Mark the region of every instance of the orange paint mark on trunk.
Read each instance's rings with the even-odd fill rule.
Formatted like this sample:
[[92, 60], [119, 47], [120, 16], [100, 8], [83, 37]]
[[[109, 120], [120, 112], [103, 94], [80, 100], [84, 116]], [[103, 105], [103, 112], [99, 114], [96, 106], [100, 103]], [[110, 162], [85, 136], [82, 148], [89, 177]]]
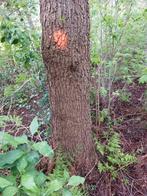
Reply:
[[55, 31], [53, 34], [54, 41], [56, 44], [57, 48], [62, 49], [63, 49], [67, 48], [68, 40], [68, 38], [67, 33], [62, 30], [58, 30], [59, 31]]

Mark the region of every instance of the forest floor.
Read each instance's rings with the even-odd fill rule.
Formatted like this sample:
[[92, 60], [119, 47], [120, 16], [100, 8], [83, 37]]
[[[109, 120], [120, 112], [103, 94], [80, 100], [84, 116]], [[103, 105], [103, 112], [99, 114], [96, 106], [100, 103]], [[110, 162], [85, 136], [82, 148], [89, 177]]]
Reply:
[[[118, 179], [115, 181], [107, 180], [105, 179], [109, 177], [107, 175], [103, 175], [98, 179], [94, 179], [92, 183], [95, 189], [90, 191], [90, 196], [97, 196], [102, 195], [103, 189], [104, 184], [108, 183], [109, 195], [120, 196], [147, 196], [147, 92], [145, 92], [147, 89], [147, 85], [139, 85], [137, 81], [136, 81], [130, 85], [128, 85], [127, 89], [130, 94], [131, 92], [131, 97], [129, 102], [123, 102], [117, 99], [113, 105], [112, 111], [113, 111], [112, 115], [112, 119], [121, 119], [121, 123], [113, 126], [113, 129], [119, 133], [120, 133], [121, 137], [122, 146], [125, 152], [134, 153], [136, 154], [138, 160], [137, 163], [130, 166], [128, 168], [126, 171], [120, 172]], [[108, 129], [103, 124], [98, 131], [98, 138], [105, 129]], [[120, 83], [115, 84], [114, 89], [116, 90], [122, 88], [124, 84], [120, 82]], [[104, 196], [108, 196], [108, 193], [104, 194]]]
[[[141, 85], [137, 82], [133, 82], [132, 84], [127, 87], [128, 91], [132, 94], [129, 102], [124, 102], [116, 99], [113, 105], [112, 112], [113, 110], [112, 117], [114, 119], [122, 119], [120, 124], [112, 126], [114, 130], [120, 133], [121, 137], [122, 146], [124, 151], [134, 153], [136, 154], [138, 161], [136, 164], [129, 166], [127, 171], [120, 172], [119, 176], [117, 180], [113, 181], [106, 182], [107, 177], [108, 178], [107, 174], [103, 174], [97, 179], [98, 174], [93, 174], [92, 178], [87, 182], [90, 196], [97, 196], [101, 195], [101, 191], [104, 191], [103, 188], [104, 183], [108, 183], [109, 190], [111, 195], [120, 196], [147, 196], [147, 93], [145, 94], [146, 88], [147, 90], [147, 85]], [[29, 103], [32, 109], [22, 108], [9, 108], [9, 114], [18, 116], [22, 116], [23, 126], [16, 131], [15, 127], [11, 127], [9, 124], [6, 128], [11, 134], [16, 135], [21, 135], [26, 132], [26, 128], [28, 127], [36, 113], [40, 111], [41, 112], [42, 108], [38, 106], [38, 102], [42, 95], [32, 97]], [[108, 128], [104, 125], [99, 128], [94, 128], [97, 130], [98, 136], [105, 130]], [[118, 83], [113, 86], [115, 90], [122, 88], [123, 84], [122, 83]], [[47, 125], [42, 125], [40, 137], [44, 137], [43, 131], [47, 129]], [[8, 114], [8, 109], [4, 109], [2, 113], [4, 114]], [[102, 194], [108, 196], [109, 195], [106, 193]], [[36, 140], [39, 138], [34, 138], [32, 139]], [[125, 178], [126, 182], [123, 182]]]

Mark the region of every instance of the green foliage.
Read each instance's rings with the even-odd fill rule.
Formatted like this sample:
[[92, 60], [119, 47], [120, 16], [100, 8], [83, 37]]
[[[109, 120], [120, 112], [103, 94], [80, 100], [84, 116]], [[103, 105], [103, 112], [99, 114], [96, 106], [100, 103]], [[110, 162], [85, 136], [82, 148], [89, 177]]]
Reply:
[[142, 75], [139, 80], [139, 84], [140, 83], [142, 84], [147, 83], [147, 68], [145, 68], [142, 73]]
[[37, 117], [35, 117], [32, 121], [30, 125], [30, 131], [33, 136], [38, 130], [39, 126]]
[[58, 154], [56, 164], [56, 166], [52, 174], [49, 175], [49, 180], [51, 181], [47, 184], [48, 190], [47, 188], [47, 193], [51, 193], [48, 195], [53, 196], [61, 196], [59, 195], [68, 196], [66, 195], [73, 196], [86, 196], [86, 194], [84, 190], [78, 188], [79, 185], [83, 185], [85, 180], [83, 177], [77, 176], [71, 176], [70, 178], [70, 174], [68, 168], [68, 164], [66, 160], [60, 155], [62, 154]]
[[123, 90], [119, 90], [118, 93], [118, 97], [119, 97], [121, 101], [125, 102], [129, 102], [131, 97], [131, 93], [127, 91], [124, 89]]
[[[110, 111], [114, 101], [113, 96], [113, 86], [117, 81], [122, 82], [128, 84], [132, 83], [134, 80], [140, 78], [139, 81], [141, 84], [146, 83], [146, 73], [142, 70], [146, 69], [146, 58], [145, 54], [146, 44], [146, 11], [143, 7], [139, 7], [139, 3], [132, 0], [128, 1], [109, 1], [91, 0], [90, 3], [91, 25], [91, 31], [90, 35], [91, 43], [91, 60], [93, 67], [92, 71], [92, 75], [96, 82], [95, 92], [97, 92], [97, 96], [95, 96], [95, 101], [97, 105], [97, 109], [96, 113], [100, 114], [101, 107], [107, 108], [110, 113]], [[130, 94], [124, 92], [123, 89], [119, 89], [120, 99], [124, 102], [129, 102]], [[103, 121], [100, 117], [99, 119], [99, 124]]]
[[107, 89], [106, 89], [103, 87], [101, 87], [100, 90], [100, 94], [102, 97], [106, 97], [108, 93]]
[[43, 142], [38, 142], [32, 145], [34, 146], [32, 146], [33, 148], [34, 149], [44, 156], [47, 157], [51, 157], [53, 155], [53, 151], [51, 147], [50, 147], [46, 141], [41, 141]]
[[[81, 196], [85, 195], [83, 191], [77, 187], [80, 185], [83, 185], [85, 180], [83, 177], [77, 176], [70, 176], [67, 166], [63, 160], [57, 162], [56, 167], [53, 173], [47, 176], [40, 171], [36, 171], [36, 166], [42, 156], [50, 158], [53, 158], [54, 152], [51, 147], [46, 141], [34, 142], [29, 140], [26, 135], [18, 136], [17, 137], [13, 136], [1, 130], [0, 135], [0, 150], [4, 152], [0, 154], [0, 169], [9, 169], [8, 176], [0, 176], [0, 191], [4, 196], [9, 195], [14, 195], [43, 196], [56, 196], [60, 195], [67, 196], [65, 195], [72, 196]], [[18, 117], [6, 116], [1, 116], [0, 121], [2, 126], [5, 126], [6, 123], [11, 121], [15, 123], [16, 121], [20, 126]], [[36, 116], [31, 123], [30, 128], [31, 134], [34, 135], [38, 129], [39, 124]]]
[[15, 196], [17, 194], [18, 190], [16, 187], [12, 186], [8, 186], [8, 188], [7, 186], [3, 192], [3, 196], [9, 196], [7, 195]]
[[18, 127], [22, 125], [22, 119], [18, 116], [12, 115], [14, 116], [8, 115], [4, 115], [0, 116], [0, 127], [4, 126], [7, 122], [10, 122], [14, 124]]
[[[43, 173], [36, 170], [36, 165], [42, 155], [47, 157], [52, 158], [54, 153], [51, 147], [45, 141], [34, 143], [33, 141], [29, 141], [27, 137], [24, 135], [17, 137], [15, 137], [5, 132], [0, 132], [0, 146], [1, 150], [4, 150], [13, 148], [13, 150], [9, 150], [1, 154], [0, 155], [0, 169], [8, 169], [11, 171], [9, 176], [0, 178], [3, 184], [0, 187], [1, 192], [5, 195], [10, 192], [12, 191], [12, 195], [18, 194], [19, 195], [23, 194], [32, 195], [40, 195], [41, 191], [41, 186], [45, 181], [47, 178]], [[14, 122], [14, 119], [9, 117], [3, 116], [1, 120], [3, 126], [6, 121], [13, 120]], [[7, 180], [7, 177], [11, 177], [15, 180], [12, 182], [11, 180]]]
[[[12, 56], [15, 63], [16, 64], [20, 64], [26, 68], [27, 69], [31, 67], [34, 62], [34, 59], [38, 60], [40, 55], [39, 54], [36, 50], [40, 43], [40, 39], [36, 39], [38, 38], [38, 33], [36, 33], [33, 29], [32, 17], [36, 17], [37, 13], [34, 12], [34, 5], [37, 6], [37, 4], [35, 4], [35, 1], [26, 1], [25, 6], [22, 7], [22, 5], [20, 1], [19, 2], [15, 0], [9, 0], [9, 3], [4, 4], [0, 24], [1, 33], [0, 38], [1, 36], [1, 42], [4, 46], [5, 47], [9, 48], [12, 52]], [[28, 17], [29, 10], [31, 14]], [[21, 13], [21, 18], [20, 16]]]
[[[42, 82], [44, 86], [45, 79], [44, 72], [44, 68], [40, 51], [41, 39], [41, 31], [39, 19], [39, 1], [37, 0], [29, 1], [31, 0], [26, 0], [22, 2], [15, 0], [8, 0], [1, 5], [0, 10], [1, 14], [0, 19], [0, 71], [1, 69], [0, 78], [1, 82], [0, 89], [0, 94], [3, 95], [0, 99], [1, 102], [10, 105], [13, 97], [13, 104], [17, 103], [19, 107], [26, 104], [29, 100], [32, 94], [37, 93], [45, 89], [42, 89]], [[43, 77], [39, 78], [41, 74]]]
[[5, 179], [0, 177], [0, 188], [5, 188], [12, 185], [13, 184], [9, 181]]
[[80, 185], [80, 184], [84, 184], [85, 179], [83, 177], [77, 176], [73, 176], [69, 179], [68, 184], [70, 186], [75, 186], [73, 187]]
[[[8, 147], [12, 147], [15, 149], [4, 153], [0, 155], [0, 169], [10, 169], [11, 173], [10, 174], [15, 180], [14, 182], [8, 181], [12, 183], [5, 187], [1, 187], [1, 191], [5, 194], [8, 192], [11, 192], [11, 188], [15, 195], [15, 193], [21, 194], [34, 195], [34, 194], [39, 195], [40, 193], [41, 188], [41, 184], [45, 181], [46, 178], [42, 172], [38, 172], [35, 168], [36, 165], [43, 153], [41, 152], [39, 147], [36, 146], [34, 149], [33, 142], [29, 141], [26, 136], [13, 137], [7, 133], [1, 133], [1, 139], [0, 143], [1, 145], [1, 149], [3, 149], [7, 145]], [[47, 149], [43, 149], [48, 153], [44, 154], [49, 157], [53, 157], [53, 152], [49, 146], [45, 146], [47, 147]], [[44, 179], [38, 177], [43, 175]], [[43, 180], [43, 182], [39, 181], [36, 180], [38, 179]], [[34, 144], [37, 145], [37, 143]], [[6, 188], [8, 189], [3, 189]]]
[[142, 75], [140, 79], [139, 80], [140, 83], [142, 84], [147, 83], [147, 75]]
[[100, 173], [106, 172], [110, 173], [113, 179], [116, 179], [118, 175], [119, 171], [121, 171], [125, 169], [131, 164], [135, 162], [136, 162], [136, 160], [135, 156], [127, 153], [124, 153], [121, 146], [120, 138], [119, 134], [115, 132], [111, 132], [109, 135], [108, 133], [103, 135], [103, 143], [99, 142], [101, 141], [96, 140], [96, 147], [98, 152], [100, 153], [101, 159], [98, 164], [98, 169]]
[[99, 121], [102, 122], [102, 123], [110, 120], [110, 117], [108, 109], [105, 108], [101, 111], [100, 112]]

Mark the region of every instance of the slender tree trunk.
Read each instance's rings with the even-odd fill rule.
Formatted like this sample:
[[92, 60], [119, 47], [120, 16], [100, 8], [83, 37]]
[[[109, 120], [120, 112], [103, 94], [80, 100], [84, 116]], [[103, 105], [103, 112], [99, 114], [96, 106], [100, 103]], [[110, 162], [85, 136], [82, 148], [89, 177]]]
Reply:
[[46, 67], [49, 87], [49, 92], [52, 114], [52, 124], [53, 134], [58, 146], [62, 148], [67, 153], [76, 160], [76, 163], [80, 169], [90, 169], [95, 163], [96, 158], [95, 154], [94, 145], [92, 141], [90, 111], [89, 100], [89, 70], [90, 66], [89, 47], [89, 9], [88, 0], [40, 0], [41, 8], [42, 38], [42, 49], [43, 59]]

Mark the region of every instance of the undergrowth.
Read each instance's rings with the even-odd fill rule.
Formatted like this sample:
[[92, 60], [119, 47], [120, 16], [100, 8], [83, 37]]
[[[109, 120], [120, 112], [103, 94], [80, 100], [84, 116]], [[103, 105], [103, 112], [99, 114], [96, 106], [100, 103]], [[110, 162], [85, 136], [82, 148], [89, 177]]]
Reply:
[[126, 170], [128, 166], [136, 162], [137, 160], [135, 156], [135, 155], [127, 153], [124, 152], [121, 145], [120, 135], [116, 132], [112, 131], [114, 132], [104, 132], [101, 138], [101, 141], [97, 140], [96, 141], [96, 148], [100, 155], [100, 160], [98, 164], [98, 169], [100, 173], [108, 173], [111, 175], [112, 179], [116, 179], [118, 176], [120, 171]]
[[[4, 196], [51, 196], [84, 196], [87, 194], [83, 191], [84, 189], [78, 185], [83, 185], [86, 179], [80, 176], [70, 175], [67, 162], [63, 157], [62, 159], [62, 154], [56, 157], [56, 161], [54, 171], [48, 175], [46, 175], [41, 171], [37, 171], [36, 167], [40, 161], [41, 158], [46, 157], [55, 161], [54, 151], [53, 150], [46, 141], [39, 141], [35, 142], [29, 138], [25, 135], [15, 137], [6, 132], [5, 132], [4, 128], [7, 122], [11, 122], [16, 124], [18, 126], [22, 125], [21, 119], [15, 116], [0, 116], [0, 126], [2, 127], [3, 131], [0, 132], [0, 152], [1, 150], [0, 159], [0, 192]], [[39, 124], [37, 118], [34, 118], [30, 125], [29, 129], [32, 136], [38, 133]]]

